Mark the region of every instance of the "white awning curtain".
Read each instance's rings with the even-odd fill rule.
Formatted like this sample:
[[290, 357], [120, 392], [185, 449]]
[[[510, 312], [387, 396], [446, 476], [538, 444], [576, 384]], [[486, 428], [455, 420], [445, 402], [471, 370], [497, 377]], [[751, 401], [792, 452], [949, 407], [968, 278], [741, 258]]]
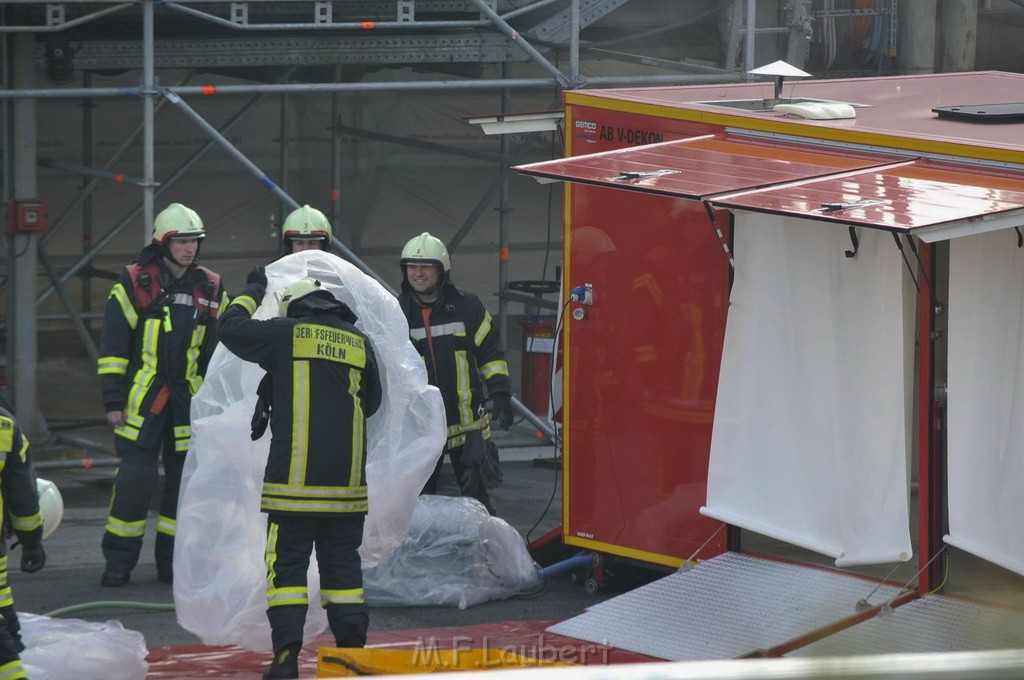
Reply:
[[910, 555], [907, 421], [910, 407], [907, 385], [911, 385], [913, 290], [905, 294], [904, 263], [890, 233], [859, 229], [859, 250], [853, 259], [843, 254], [852, 247], [848, 230], [797, 218], [737, 211], [735, 219], [735, 279], [731, 294], [712, 439], [706, 504], [702, 514], [833, 557], [839, 567], [909, 560]]
[[948, 489], [949, 533], [946, 542], [1017, 573], [1024, 574], [1024, 368], [1024, 249], [1017, 248], [1017, 234], [1011, 229], [957, 239], [950, 242], [948, 397]]

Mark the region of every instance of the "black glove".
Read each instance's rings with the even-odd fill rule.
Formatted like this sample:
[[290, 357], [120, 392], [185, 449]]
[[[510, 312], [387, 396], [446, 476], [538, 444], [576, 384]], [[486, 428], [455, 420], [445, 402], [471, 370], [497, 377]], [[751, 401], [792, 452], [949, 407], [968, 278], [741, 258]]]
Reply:
[[510, 392], [497, 392], [492, 395], [493, 401], [492, 422], [496, 422], [501, 429], [507, 431], [513, 423], [515, 415], [515, 411], [512, 405]]
[[265, 289], [267, 287], [268, 281], [265, 271], [265, 267], [261, 266], [256, 266], [248, 275], [246, 281], [247, 284], [257, 284]]
[[31, 573], [39, 571], [44, 567], [46, 560], [46, 556], [42, 546], [40, 545], [31, 548], [23, 546], [21, 557], [21, 572]]

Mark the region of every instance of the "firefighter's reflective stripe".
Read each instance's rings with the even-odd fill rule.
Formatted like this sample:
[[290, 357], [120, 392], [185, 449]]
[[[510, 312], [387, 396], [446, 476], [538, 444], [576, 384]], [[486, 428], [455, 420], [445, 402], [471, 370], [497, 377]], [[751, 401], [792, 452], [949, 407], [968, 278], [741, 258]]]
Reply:
[[6, 556], [0, 558], [0, 607], [13, 606], [13, 598], [12, 591], [9, 585], [8, 574], [8, 557]]
[[345, 501], [334, 499], [310, 499], [290, 497], [279, 497], [269, 493], [264, 489], [261, 499], [261, 509], [267, 512], [285, 512], [331, 514], [364, 513], [368, 511], [368, 500], [363, 493], [362, 498]]
[[27, 675], [20, 659], [16, 659], [0, 666], [0, 680], [27, 680]]
[[13, 527], [16, 531], [30, 531], [38, 528], [42, 526], [42, 516], [40, 512], [26, 517], [19, 517], [9, 512], [10, 521]]
[[116, 427], [114, 431], [115, 435], [120, 436], [131, 441], [136, 441], [139, 435], [139, 428], [132, 426], [127, 425]]
[[156, 527], [156, 532], [171, 536], [176, 536], [176, 519], [162, 515], [159, 515]]
[[362, 604], [364, 601], [364, 588], [358, 588], [356, 589], [322, 589], [320, 599], [322, 607], [331, 604]]
[[366, 498], [368, 488], [364, 485], [349, 487], [294, 485], [264, 482], [263, 487], [263, 493], [284, 497], [303, 497], [311, 499], [355, 499]]
[[182, 425], [174, 427], [175, 449], [178, 452], [187, 452], [191, 442], [193, 431], [191, 425]]
[[237, 305], [243, 308], [248, 313], [250, 317], [253, 316], [258, 306], [258, 302], [252, 296], [243, 294], [235, 298], [231, 303], [231, 305]]
[[480, 367], [480, 371], [485, 380], [496, 375], [509, 375], [507, 363], [503, 360], [498, 360], [487, 363]]
[[308, 605], [308, 591], [307, 587], [297, 586], [292, 587], [274, 588], [268, 588], [267, 593], [268, 607], [292, 605]]
[[97, 363], [97, 373], [101, 375], [107, 374], [118, 375], [126, 375], [128, 366], [128, 359], [116, 356], [108, 356], [106, 357], [100, 357]]
[[129, 538], [140, 537], [144, 535], [145, 530], [146, 520], [132, 521], [131, 522], [118, 519], [111, 515], [107, 518], [106, 531], [117, 536]]
[[456, 350], [454, 354], [456, 373], [456, 391], [460, 424], [467, 424], [476, 419], [476, 415], [473, 411], [471, 382], [469, 370], [470, 364], [465, 350]]
[[116, 283], [112, 289], [109, 297], [113, 299], [117, 302], [126, 321], [131, 329], [134, 330], [138, 323], [139, 317], [124, 287], [121, 283]]
[[[0, 416], [0, 454], [4, 454], [4, 460], [7, 452], [13, 451], [15, 426], [13, 419]], [[3, 465], [0, 465], [1, 470]]]
[[483, 319], [476, 332], [474, 335], [474, 343], [477, 347], [481, 346], [485, 338], [486, 338], [492, 327], [492, 318], [489, 313], [485, 311]]
[[311, 501], [296, 499], [278, 499], [264, 495], [261, 500], [261, 510], [268, 512], [284, 512], [330, 514], [364, 513], [368, 512], [368, 501], [353, 502], [349, 503]]
[[268, 523], [267, 539], [265, 549], [265, 563], [267, 570], [267, 589], [269, 590], [273, 585], [276, 575], [275, 565], [277, 556], [276, 553], [279, 530], [279, 525], [271, 519]]
[[191, 395], [195, 395], [203, 384], [203, 379], [199, 374], [199, 365], [198, 361], [200, 354], [207, 332], [207, 328], [204, 324], [194, 328], [191, 338], [191, 342], [186, 354], [186, 366], [185, 377], [189, 387]]
[[[133, 384], [130, 390], [125, 411], [125, 423], [135, 429], [142, 427], [145, 417], [140, 413], [143, 401], [150, 389], [157, 374], [157, 368], [158, 358], [157, 353], [160, 330], [160, 319], [146, 319], [143, 324], [143, 331], [141, 349], [142, 366], [135, 375]], [[136, 437], [127, 437], [133, 440], [138, 436], [136, 431]]]
[[293, 370], [292, 439], [292, 455], [290, 463], [289, 484], [298, 485], [304, 484], [308, 451], [309, 417], [309, 361], [294, 361]]
[[[430, 327], [432, 337], [438, 337], [450, 335], [461, 337], [466, 336], [465, 322], [459, 321], [436, 325]], [[425, 328], [414, 328], [410, 330], [410, 337], [415, 340], [423, 340], [427, 338]]]
[[359, 397], [359, 391], [361, 387], [362, 372], [354, 368], [349, 370], [349, 393], [352, 399], [353, 406], [352, 427], [352, 450], [349, 480], [355, 485], [362, 481], [363, 459], [365, 448], [364, 438], [365, 416], [362, 409], [362, 403]]

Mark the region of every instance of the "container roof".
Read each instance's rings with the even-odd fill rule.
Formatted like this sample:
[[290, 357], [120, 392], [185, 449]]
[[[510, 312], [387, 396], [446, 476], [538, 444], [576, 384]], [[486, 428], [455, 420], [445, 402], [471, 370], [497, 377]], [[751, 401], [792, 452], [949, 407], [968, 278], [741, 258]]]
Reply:
[[1024, 122], [985, 123], [969, 122], [942, 117], [933, 111], [933, 107], [1008, 103], [1024, 101], [1024, 74], [993, 71], [829, 80], [797, 79], [784, 81], [783, 98], [800, 98], [844, 102], [855, 105], [856, 118], [837, 120], [806, 120], [771, 111], [753, 111], [722, 104], [739, 100], [772, 100], [775, 82], [769, 80], [755, 83], [572, 91], [565, 93], [565, 104], [587, 106], [793, 136], [1003, 162], [1024, 164]]

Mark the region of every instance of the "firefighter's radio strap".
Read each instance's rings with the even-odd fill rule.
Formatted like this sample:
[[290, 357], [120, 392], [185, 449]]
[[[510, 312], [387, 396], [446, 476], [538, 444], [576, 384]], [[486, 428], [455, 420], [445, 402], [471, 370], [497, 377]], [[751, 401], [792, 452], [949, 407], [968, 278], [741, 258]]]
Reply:
[[259, 440], [264, 434], [267, 428], [269, 422], [272, 409], [272, 391], [273, 389], [271, 375], [267, 372], [262, 379], [257, 389], [257, 399], [251, 422], [251, 437], [252, 441]]

